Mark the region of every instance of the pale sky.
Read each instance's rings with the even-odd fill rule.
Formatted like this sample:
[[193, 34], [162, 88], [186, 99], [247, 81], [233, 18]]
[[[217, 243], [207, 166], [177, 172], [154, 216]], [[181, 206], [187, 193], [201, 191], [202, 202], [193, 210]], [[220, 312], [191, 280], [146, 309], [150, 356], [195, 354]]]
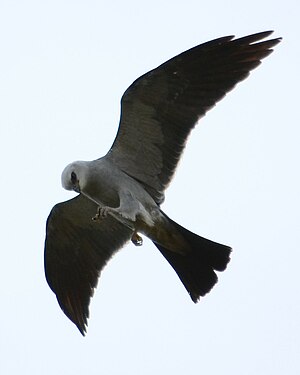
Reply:
[[[149, 374], [295, 375], [300, 373], [300, 302], [299, 283], [300, 245], [299, 222], [300, 162], [299, 69], [300, 63], [299, 40], [299, 1], [276, 2], [255, 0], [250, 4], [239, 1], [139, 1], [26, 1], [0, 0], [0, 59], [1, 219], [1, 251], [0, 274], [1, 304], [0, 373], [12, 375], [89, 374], [122, 375]], [[43, 251], [46, 219], [53, 205], [75, 195], [61, 188], [60, 175], [66, 164], [75, 160], [93, 160], [107, 153], [117, 132], [121, 95], [134, 79], [184, 50], [216, 37], [234, 34], [238, 37], [270, 29], [275, 30], [274, 37], [282, 36], [283, 40], [272, 55], [203, 119], [192, 133], [175, 177], [167, 193], [163, 209], [170, 217], [195, 233], [233, 247], [232, 260], [226, 272], [219, 274], [219, 284], [195, 306], [177, 276], [152, 243], [144, 239], [144, 247], [137, 248], [130, 244], [119, 252], [103, 271], [92, 304], [87, 336], [83, 338], [75, 326], [63, 314], [45, 280], [43, 265]]]

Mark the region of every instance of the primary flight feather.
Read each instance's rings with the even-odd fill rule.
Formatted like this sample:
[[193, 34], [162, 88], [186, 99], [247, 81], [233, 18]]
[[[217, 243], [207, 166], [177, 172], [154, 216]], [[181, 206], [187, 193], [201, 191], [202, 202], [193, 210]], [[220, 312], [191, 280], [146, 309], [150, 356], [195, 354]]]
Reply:
[[89, 304], [102, 269], [113, 254], [131, 240], [139, 246], [142, 242], [139, 232], [149, 237], [176, 272], [194, 302], [210, 291], [217, 281], [216, 271], [223, 271], [230, 259], [230, 247], [208, 240], [189, 231], [173, 221], [159, 208], [164, 200], [164, 192], [171, 180], [189, 134], [200, 118], [231, 90], [238, 82], [246, 78], [251, 70], [257, 67], [263, 58], [270, 54], [280, 38], [261, 41], [272, 33], [268, 31], [236, 39], [232, 36], [223, 37], [197, 46], [171, 59], [137, 79], [125, 92], [121, 101], [121, 117], [117, 136], [109, 152], [102, 158], [92, 161], [80, 161], [69, 164], [62, 173], [62, 184], [65, 189], [77, 191], [79, 196], [54, 206], [47, 220], [45, 247], [45, 274], [49, 285], [56, 295], [61, 308], [84, 335], [89, 315]]

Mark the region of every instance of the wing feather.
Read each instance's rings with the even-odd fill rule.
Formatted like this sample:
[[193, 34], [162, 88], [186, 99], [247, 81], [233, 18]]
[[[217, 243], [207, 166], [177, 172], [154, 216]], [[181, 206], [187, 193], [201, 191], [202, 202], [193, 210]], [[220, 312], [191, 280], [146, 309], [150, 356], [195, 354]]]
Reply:
[[80, 195], [70, 200], [57, 204], [53, 208], [48, 218], [46, 228], [45, 253], [44, 257], [46, 278], [50, 287], [56, 295], [59, 304], [64, 312], [78, 328], [83, 335], [86, 331], [87, 321], [89, 314], [89, 303], [97, 284], [101, 271], [108, 261], [131, 237], [132, 231], [109, 215], [104, 221], [96, 222], [91, 220], [97, 209], [97, 204]]
[[112, 147], [107, 156], [126, 173], [141, 182], [159, 205], [164, 199], [164, 191], [172, 178], [178, 161], [185, 146], [186, 140], [191, 130], [200, 118], [232, 89], [240, 81], [246, 78], [251, 70], [257, 67], [263, 59], [271, 53], [273, 48], [281, 39], [274, 39], [260, 42], [272, 33], [268, 31], [233, 40], [233, 36], [224, 37], [197, 46], [171, 59], [137, 79], [124, 93], [121, 103], [121, 117], [118, 133]]

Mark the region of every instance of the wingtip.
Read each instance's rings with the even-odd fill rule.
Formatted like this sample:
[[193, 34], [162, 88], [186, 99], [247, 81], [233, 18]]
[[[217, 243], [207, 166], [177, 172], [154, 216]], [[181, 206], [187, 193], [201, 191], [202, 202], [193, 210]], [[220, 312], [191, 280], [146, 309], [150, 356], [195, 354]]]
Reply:
[[[261, 39], [265, 38], [269, 36], [274, 33], [274, 30], [269, 30], [261, 32], [260, 32], [254, 35], [256, 35], [261, 36]], [[277, 40], [281, 41], [282, 39], [282, 37], [279, 37], [274, 39]]]
[[77, 326], [78, 329], [82, 336], [85, 337], [87, 332], [87, 327], [86, 326], [82, 327], [81, 326]]
[[281, 37], [272, 39], [268, 41], [261, 41], [271, 35], [275, 31], [271, 30], [266, 30], [268, 31], [263, 31], [235, 39], [234, 40], [233, 42], [241, 43], [242, 42], [249, 44], [258, 43], [256, 42], [263, 43], [268, 42], [272, 40], [273, 41], [277, 41], [276, 44], [281, 41], [282, 38]]
[[[274, 30], [268, 30], [266, 31], [260, 32], [256, 34], [253, 35], [261, 36], [259, 37], [262, 39], [263, 39], [269, 36], [274, 33]], [[282, 39], [282, 37], [278, 37], [273, 39], [271, 39], [278, 42], [279, 43]]]
[[267, 30], [265, 31], [264, 31], [257, 33], [257, 35], [261, 35], [262, 38], [264, 38], [270, 35], [275, 31], [273, 30]]
[[72, 323], [74, 323], [77, 328], [81, 334], [82, 336], [86, 336], [87, 332], [87, 327], [88, 325], [87, 320], [81, 322], [79, 321], [75, 321], [71, 319]]
[[87, 321], [87, 317], [85, 317], [85, 319], [81, 321], [73, 322], [77, 327], [79, 331], [82, 335], [83, 336], [85, 336], [87, 332], [88, 323]]

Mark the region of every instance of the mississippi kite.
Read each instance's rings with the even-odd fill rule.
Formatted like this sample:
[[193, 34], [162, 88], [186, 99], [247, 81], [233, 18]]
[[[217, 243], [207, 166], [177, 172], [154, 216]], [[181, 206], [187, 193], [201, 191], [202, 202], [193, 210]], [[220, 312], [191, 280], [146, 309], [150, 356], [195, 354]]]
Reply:
[[64, 188], [79, 193], [77, 197], [54, 206], [47, 220], [45, 247], [45, 270], [47, 282], [55, 294], [61, 308], [84, 336], [86, 331], [90, 300], [102, 269], [115, 252], [131, 240], [137, 245], [142, 244], [141, 232], [150, 239], [174, 269], [194, 302], [210, 291], [217, 281], [216, 271], [224, 271], [230, 258], [230, 247], [216, 243], [192, 233], [170, 219], [160, 208], [164, 200], [164, 192], [172, 178], [190, 132], [200, 118], [231, 90], [240, 81], [246, 78], [251, 70], [257, 67], [263, 58], [270, 54], [280, 38], [263, 41], [272, 32], [263, 32], [237, 39], [232, 36], [223, 37], [200, 45], [178, 55], [137, 79], [125, 92], [121, 101], [121, 116], [118, 133], [110, 150], [104, 157], [93, 161], [80, 161], [69, 164], [62, 173], [62, 184]]

